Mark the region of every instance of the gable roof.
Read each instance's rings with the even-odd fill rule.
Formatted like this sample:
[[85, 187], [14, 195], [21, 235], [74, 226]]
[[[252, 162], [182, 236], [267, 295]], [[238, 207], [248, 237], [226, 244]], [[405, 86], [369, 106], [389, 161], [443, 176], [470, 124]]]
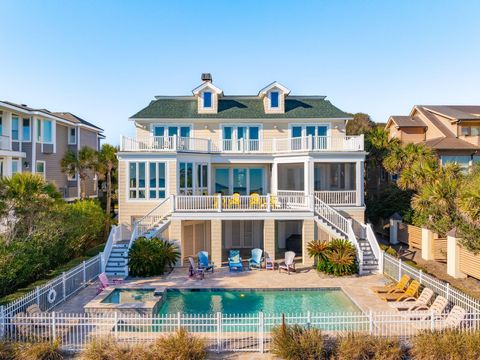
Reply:
[[193, 94], [196, 95], [206, 88], [208, 88], [212, 90], [216, 93], [219, 94], [223, 94], [223, 91], [219, 88], [214, 85], [210, 81], [206, 81], [194, 89], [192, 91]]
[[420, 106], [426, 110], [448, 118], [455, 122], [455, 121], [468, 120], [475, 120], [480, 121], [480, 105], [422, 105]]
[[219, 99], [218, 106], [218, 113], [206, 114], [199, 114], [197, 108], [197, 100], [193, 97], [158, 97], [146, 107], [132, 116], [131, 119], [179, 118], [185, 119], [204, 118], [233, 119], [253, 119], [270, 118], [274, 119], [283, 118], [327, 118], [352, 119], [351, 115], [339, 109], [330, 103], [325, 97], [313, 96], [290, 96], [285, 99], [285, 113], [267, 114], [265, 112], [263, 102], [261, 98], [253, 96], [225, 96]]
[[458, 138], [452, 137], [440, 137], [420, 142], [424, 145], [433, 149], [440, 150], [476, 150], [480, 149], [480, 147]]
[[278, 82], [276, 81], [274, 81], [259, 91], [258, 95], [261, 96], [265, 96], [269, 90], [273, 88], [277, 88], [287, 95], [290, 93], [290, 89], [289, 89]]
[[427, 128], [427, 126], [420, 118], [412, 116], [403, 116], [393, 115], [395, 116], [390, 116], [390, 117], [386, 125], [386, 128], [390, 127], [393, 124], [400, 128], [405, 127], [414, 127]]
[[69, 112], [54, 112], [53, 114], [64, 119], [69, 121], [73, 123], [80, 123], [94, 128], [100, 131], [104, 131], [103, 129], [81, 118], [76, 115]]

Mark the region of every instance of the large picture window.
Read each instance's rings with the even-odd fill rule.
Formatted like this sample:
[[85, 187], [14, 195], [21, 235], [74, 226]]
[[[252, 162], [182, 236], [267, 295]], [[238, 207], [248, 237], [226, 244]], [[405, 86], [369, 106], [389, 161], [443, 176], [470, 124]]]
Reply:
[[265, 190], [264, 185], [264, 168], [217, 168], [215, 171], [215, 192], [227, 195], [237, 193], [241, 195], [251, 195], [252, 193], [256, 193], [260, 195], [264, 194]]
[[166, 194], [166, 164], [163, 162], [129, 162], [129, 199], [158, 199], [165, 198]]

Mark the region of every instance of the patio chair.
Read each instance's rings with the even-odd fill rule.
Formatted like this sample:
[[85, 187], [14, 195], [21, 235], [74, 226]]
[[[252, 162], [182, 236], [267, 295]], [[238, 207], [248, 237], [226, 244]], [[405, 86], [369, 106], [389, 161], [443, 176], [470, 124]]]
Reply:
[[208, 256], [208, 252], [206, 251], [201, 251], [197, 254], [198, 260], [198, 267], [204, 269], [205, 272], [211, 270], [212, 274], [214, 271], [214, 266], [215, 266], [213, 262], [209, 262]]
[[411, 279], [409, 275], [405, 274], [401, 277], [401, 278], [399, 282], [383, 286], [372, 287], [371, 289], [376, 293], [394, 293], [398, 292], [403, 293], [407, 287]]
[[429, 317], [433, 314], [437, 315], [441, 315], [445, 310], [448, 304], [448, 300], [442, 296], [437, 296], [433, 303], [432, 303], [430, 307], [426, 305], [422, 306], [415, 306], [408, 310], [415, 312], [413, 315], [410, 315], [410, 318], [417, 318], [424, 319]]
[[[440, 320], [435, 322], [434, 330], [438, 330], [453, 329], [458, 327], [465, 318], [466, 312], [461, 306], [455, 305], [451, 310], [445, 318], [440, 315], [436, 315], [435, 319]], [[420, 330], [431, 329], [432, 323], [429, 321], [419, 321], [413, 323], [414, 327]], [[420, 320], [425, 320], [424, 318]]]
[[204, 276], [205, 270], [202, 268], [195, 266], [195, 263], [193, 257], [188, 257], [189, 263], [189, 277], [196, 277], [202, 279], [204, 279]]
[[229, 208], [240, 208], [241, 202], [240, 194], [238, 193], [234, 193], [230, 198], [229, 204]]
[[270, 198], [270, 205], [271, 209], [273, 209], [277, 208], [278, 204], [277, 196], [275, 195], [271, 195]]
[[279, 267], [279, 272], [281, 272], [283, 270], [287, 271], [289, 275], [291, 271], [295, 272], [295, 263], [294, 265], [295, 252], [291, 251], [287, 251], [285, 254], [285, 258], [284, 263], [280, 264]]
[[248, 266], [249, 270], [253, 267], [260, 268], [263, 260], [262, 253], [263, 255], [263, 251], [260, 249], [256, 248], [251, 250], [251, 258], [248, 259]]
[[250, 209], [260, 209], [261, 207], [261, 199], [260, 195], [256, 193], [252, 193], [249, 198], [249, 205]]
[[421, 306], [427, 306], [430, 302], [433, 297], [434, 293], [431, 289], [425, 287], [418, 298], [412, 297], [407, 298], [399, 302], [391, 303], [389, 305], [396, 309], [401, 311], [404, 310], [412, 310], [416, 307]]
[[230, 250], [229, 253], [228, 261], [229, 271], [236, 270], [244, 271], [243, 270], [242, 257], [241, 259], [240, 254], [239, 250]]
[[265, 269], [268, 270], [275, 270], [275, 265], [274, 261], [267, 252], [263, 253], [265, 254], [264, 259], [265, 257]]
[[98, 278], [100, 282], [99, 286], [97, 288], [97, 295], [106, 288], [113, 285], [118, 285], [123, 283], [123, 280], [121, 279], [109, 279], [106, 274], [107, 273], [101, 273], [98, 277]]
[[414, 280], [413, 280], [405, 291], [404, 293], [395, 293], [383, 294], [379, 294], [379, 296], [382, 300], [389, 301], [400, 301], [410, 297], [414, 297], [416, 296], [418, 292], [420, 287], [420, 283], [418, 281]]

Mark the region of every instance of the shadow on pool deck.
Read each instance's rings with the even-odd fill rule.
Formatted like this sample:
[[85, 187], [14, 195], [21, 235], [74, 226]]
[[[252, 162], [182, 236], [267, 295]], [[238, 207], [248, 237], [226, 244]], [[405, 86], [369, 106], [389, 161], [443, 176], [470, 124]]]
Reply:
[[[152, 287], [161, 291], [168, 287], [175, 288], [267, 288], [275, 289], [290, 288], [315, 288], [340, 287], [363, 311], [393, 311], [390, 306], [373, 294], [369, 287], [385, 284], [386, 279], [381, 275], [355, 276], [341, 277], [333, 277], [322, 274], [310, 268], [299, 269], [297, 273], [288, 274], [283, 272], [262, 270], [256, 270], [240, 272], [229, 272], [227, 268], [216, 269], [214, 273], [207, 273], [204, 280], [188, 278], [188, 268], [176, 268], [169, 275], [147, 278], [135, 278], [127, 279], [123, 285], [116, 287], [129, 287], [133, 288]], [[84, 313], [83, 306], [96, 297], [96, 284], [92, 284], [59, 306], [54, 310], [61, 312]]]

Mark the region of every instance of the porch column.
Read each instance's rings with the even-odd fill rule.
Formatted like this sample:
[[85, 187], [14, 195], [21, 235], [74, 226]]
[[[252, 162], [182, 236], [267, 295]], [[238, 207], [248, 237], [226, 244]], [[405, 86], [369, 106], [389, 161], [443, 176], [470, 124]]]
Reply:
[[304, 220], [303, 222], [302, 235], [302, 264], [305, 265], [312, 266], [314, 263], [314, 259], [308, 255], [307, 248], [309, 242], [313, 240], [315, 240], [315, 221], [313, 220]]
[[357, 161], [356, 164], [356, 205], [359, 206], [363, 206], [364, 202], [364, 190], [363, 192], [364, 184], [364, 161]]
[[271, 178], [271, 184], [270, 193], [275, 194], [277, 193], [278, 187], [278, 163], [274, 161], [272, 165]]
[[264, 252], [269, 255], [268, 256], [270, 259], [275, 260], [275, 252], [276, 248], [275, 241], [276, 240], [275, 233], [275, 220], [273, 219], [267, 219], [265, 220], [264, 221], [264, 232], [263, 236], [264, 240]]
[[[12, 174], [12, 157], [8, 156], [6, 158], [5, 156], [4, 167], [4, 176], [10, 177]], [[23, 166], [22, 164], [21, 166]]]
[[305, 197], [314, 193], [314, 162], [310, 159], [304, 161], [304, 189]]
[[460, 270], [460, 248], [457, 242], [460, 240], [457, 233], [457, 229], [455, 228], [447, 233], [447, 273], [451, 276], [455, 278], [465, 278], [468, 276]]
[[214, 219], [216, 220], [211, 220], [211, 255], [212, 261], [217, 265], [215, 266], [220, 267], [222, 263], [222, 220]]
[[171, 220], [169, 227], [169, 241], [174, 243], [178, 248], [180, 252], [181, 256], [179, 261], [177, 262], [177, 266], [183, 266], [183, 259], [185, 254], [184, 253], [183, 247], [182, 226], [182, 221], [180, 220]]

